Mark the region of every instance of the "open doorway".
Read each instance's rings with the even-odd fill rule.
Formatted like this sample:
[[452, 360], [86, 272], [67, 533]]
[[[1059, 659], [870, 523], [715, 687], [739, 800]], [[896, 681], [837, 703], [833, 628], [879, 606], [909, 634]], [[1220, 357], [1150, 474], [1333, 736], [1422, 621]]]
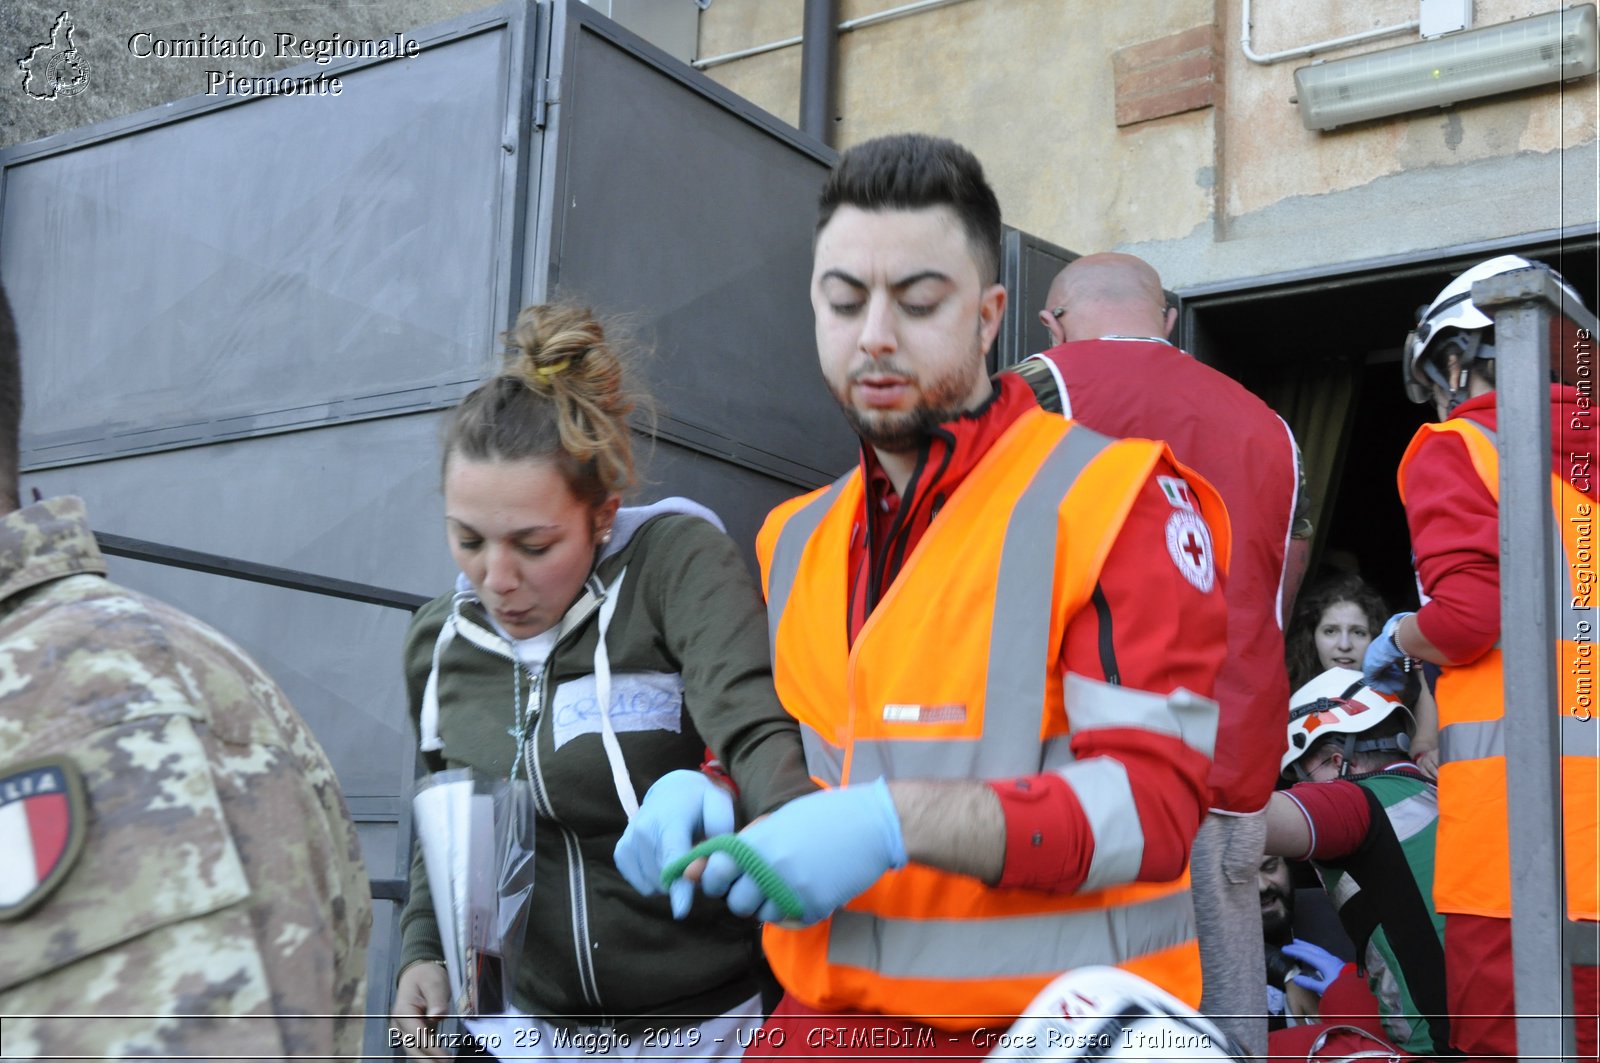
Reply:
[[1359, 265], [1329, 275], [1271, 278], [1230, 288], [1198, 289], [1180, 293], [1185, 348], [1241, 381], [1288, 420], [1301, 446], [1311, 514], [1316, 528], [1306, 586], [1339, 569], [1358, 571], [1395, 610], [1416, 608], [1417, 594], [1410, 562], [1409, 535], [1396, 487], [1396, 468], [1408, 442], [1433, 411], [1406, 400], [1399, 369], [1401, 344], [1417, 312], [1454, 276], [1477, 261], [1510, 252], [1553, 265], [1594, 309], [1600, 241], [1593, 231], [1446, 250], [1428, 256]]

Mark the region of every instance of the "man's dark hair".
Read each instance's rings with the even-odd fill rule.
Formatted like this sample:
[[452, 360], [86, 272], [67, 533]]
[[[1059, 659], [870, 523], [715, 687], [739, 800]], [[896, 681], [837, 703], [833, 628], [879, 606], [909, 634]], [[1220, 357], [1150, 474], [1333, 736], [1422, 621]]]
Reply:
[[899, 134], [869, 140], [844, 152], [821, 192], [817, 232], [827, 225], [838, 207], [845, 204], [865, 211], [912, 210], [947, 206], [953, 210], [963, 225], [978, 266], [980, 283], [992, 283], [998, 279], [1002, 223], [998, 200], [985, 179], [981, 165], [970, 151], [950, 140], [919, 134]]
[[4, 288], [0, 283], [0, 514], [17, 508], [19, 448], [19, 437], [22, 403], [19, 343], [14, 320]]

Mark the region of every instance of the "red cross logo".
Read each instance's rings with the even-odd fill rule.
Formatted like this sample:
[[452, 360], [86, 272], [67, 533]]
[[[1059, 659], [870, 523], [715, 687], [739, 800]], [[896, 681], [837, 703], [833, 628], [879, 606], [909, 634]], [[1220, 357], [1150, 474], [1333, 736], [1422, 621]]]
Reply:
[[1209, 530], [1201, 516], [1192, 510], [1177, 509], [1168, 518], [1165, 533], [1166, 545], [1171, 559], [1188, 582], [1203, 593], [1209, 593], [1214, 586], [1215, 572], [1212, 553], [1213, 547]]

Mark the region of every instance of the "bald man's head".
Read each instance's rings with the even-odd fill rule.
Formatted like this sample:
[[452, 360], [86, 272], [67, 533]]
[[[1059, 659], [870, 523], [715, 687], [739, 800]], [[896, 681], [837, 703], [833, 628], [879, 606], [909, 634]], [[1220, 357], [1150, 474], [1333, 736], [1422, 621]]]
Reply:
[[1040, 317], [1057, 344], [1109, 335], [1167, 337], [1175, 321], [1176, 313], [1168, 309], [1158, 273], [1147, 263], [1133, 255], [1108, 252], [1085, 256], [1073, 261], [1055, 277]]

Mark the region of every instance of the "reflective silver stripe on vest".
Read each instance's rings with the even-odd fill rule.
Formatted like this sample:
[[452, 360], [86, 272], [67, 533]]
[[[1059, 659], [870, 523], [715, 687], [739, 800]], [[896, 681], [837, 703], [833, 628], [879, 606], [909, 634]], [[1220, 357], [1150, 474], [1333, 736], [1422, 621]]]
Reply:
[[833, 913], [828, 950], [828, 963], [865, 969], [886, 977], [962, 980], [1054, 975], [1073, 967], [1121, 963], [1195, 940], [1193, 907], [1187, 890], [1128, 906], [976, 920], [890, 919], [845, 909]]
[[1066, 766], [1058, 772], [1075, 793], [1088, 821], [1094, 844], [1093, 856], [1086, 878], [1080, 889], [1085, 892], [1133, 881], [1137, 876], [1145, 845], [1141, 824], [1125, 765], [1108, 757], [1092, 757]]
[[[857, 740], [852, 747], [851, 783], [879, 778], [1001, 778], [1040, 771], [1038, 734], [1051, 661], [1047, 660], [1061, 503], [1078, 476], [1110, 442], [1108, 438], [1076, 425], [1056, 444], [1017, 499], [1008, 518], [997, 575], [985, 683], [984, 731], [980, 739], [929, 741], [903, 740]], [[866, 711], [879, 712], [882, 706], [865, 706]]]
[[[776, 661], [776, 641], [780, 620], [793, 589], [806, 546], [852, 474], [848, 473], [839, 478], [824, 492], [793, 514], [780, 531], [768, 569], [768, 602], [769, 650]], [[800, 727], [803, 748], [809, 772], [832, 787], [841, 782], [844, 756], [842, 749], [829, 743], [812, 726], [802, 723]]]
[[768, 603], [769, 647], [775, 662], [778, 627], [798, 575], [805, 548], [849, 479], [854, 475], [853, 471], [843, 475], [818, 496], [791, 515], [780, 531], [768, 569]]
[[1041, 771], [1058, 771], [1067, 764], [1073, 763], [1076, 759], [1070, 748], [1070, 736], [1064, 735], [1049, 739], [1044, 742]]
[[1432, 786], [1424, 790], [1405, 798], [1386, 808], [1385, 812], [1398, 841], [1404, 842], [1428, 828], [1438, 819], [1437, 793]]
[[[1594, 635], [1592, 628], [1586, 632], [1579, 622], [1586, 622], [1585, 609], [1574, 605], [1571, 560], [1567, 555], [1562, 530], [1563, 515], [1557, 513], [1553, 523], [1552, 540], [1548, 547], [1556, 574], [1554, 590], [1557, 595], [1557, 620], [1561, 633], [1560, 638], [1567, 642], [1593, 641]], [[1497, 432], [1469, 419], [1462, 419], [1464, 423], [1481, 433], [1495, 448], [1498, 456]]]
[[[1485, 721], [1466, 721], [1451, 723], [1441, 727], [1439, 737], [1440, 760], [1448, 763], [1504, 757], [1504, 719]], [[1600, 734], [1600, 723], [1593, 719], [1586, 720], [1564, 715], [1560, 721], [1560, 752], [1562, 756], [1579, 757], [1600, 757], [1597, 738]]]
[[1181, 738], [1185, 743], [1208, 758], [1213, 756], [1219, 713], [1217, 702], [1181, 687], [1168, 696], [1100, 682], [1069, 672], [1064, 684], [1064, 699], [1071, 733], [1076, 734], [1093, 729], [1131, 727], [1154, 731]]
[[800, 728], [805, 759], [809, 773], [832, 788], [841, 784], [843, 773], [844, 749], [828, 742], [810, 725], [801, 722]]

